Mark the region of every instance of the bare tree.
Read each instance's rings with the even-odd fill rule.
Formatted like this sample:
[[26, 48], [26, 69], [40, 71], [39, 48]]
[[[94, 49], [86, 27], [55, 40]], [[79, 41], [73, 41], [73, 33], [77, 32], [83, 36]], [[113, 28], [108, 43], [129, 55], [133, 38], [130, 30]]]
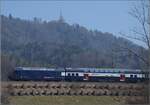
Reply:
[[150, 34], [149, 30], [150, 26], [149, 13], [150, 3], [149, 5], [149, 0], [142, 0], [141, 3], [141, 4], [142, 5], [138, 6], [135, 5], [129, 14], [136, 19], [139, 23], [141, 27], [141, 29], [137, 30], [138, 29], [134, 29], [132, 30], [137, 37], [133, 38], [135, 39], [143, 42], [147, 45], [148, 49], [150, 49]]
[[148, 56], [147, 58], [149, 59], [146, 59], [140, 55], [139, 56], [136, 52], [129, 48], [121, 46], [119, 46], [123, 48], [121, 49], [123, 49], [130, 52], [131, 53], [135, 55], [144, 62], [147, 65], [148, 71], [150, 67], [150, 12], [149, 14], [150, 10], [150, 0], [141, 0], [139, 5], [137, 5], [135, 4], [129, 13], [132, 17], [138, 21], [139, 25], [138, 27], [134, 27], [131, 31], [132, 31], [133, 35], [128, 35], [123, 33], [119, 33], [125, 37], [130, 39], [139, 41], [145, 44], [146, 46], [146, 48], [148, 52]]
[[[122, 48], [130, 52], [135, 55], [140, 59], [146, 64], [148, 69], [146, 70], [148, 71], [147, 75], [149, 78], [150, 64], [150, 0], [141, 0], [140, 3], [140, 5], [134, 5], [132, 9], [129, 13], [132, 17], [138, 21], [139, 25], [138, 29], [137, 27], [132, 29], [132, 31], [134, 35], [134, 36], [121, 33], [121, 35], [126, 36], [124, 37], [136, 40], [143, 42], [146, 46], [147, 52], [148, 50], [148, 55], [147, 59], [140, 55], [139, 55], [133, 50], [129, 48], [124, 47]], [[150, 95], [149, 86], [150, 88], [149, 83], [148, 83], [146, 87], [148, 87], [145, 90], [146, 95], [145, 98], [145, 102], [148, 103], [149, 103], [149, 93]]]

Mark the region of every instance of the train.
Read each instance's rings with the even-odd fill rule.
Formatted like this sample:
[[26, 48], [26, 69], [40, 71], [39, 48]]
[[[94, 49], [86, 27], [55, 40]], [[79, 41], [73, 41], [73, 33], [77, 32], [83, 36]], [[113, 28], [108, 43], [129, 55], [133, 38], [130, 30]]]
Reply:
[[20, 81], [79, 81], [96, 82], [143, 82], [147, 80], [148, 78], [148, 73], [142, 70], [138, 69], [124, 69], [106, 68], [55, 68], [37, 67], [16, 67], [14, 71], [9, 77], [11, 80]]

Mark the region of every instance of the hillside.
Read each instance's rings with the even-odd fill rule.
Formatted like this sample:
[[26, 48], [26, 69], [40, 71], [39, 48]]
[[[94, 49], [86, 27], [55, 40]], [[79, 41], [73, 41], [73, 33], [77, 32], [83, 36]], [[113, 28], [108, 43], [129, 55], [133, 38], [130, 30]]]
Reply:
[[71, 25], [62, 20], [51, 21], [45, 22], [47, 21], [42, 21], [36, 18], [35, 17], [33, 21], [25, 20], [19, 18], [15, 18], [10, 15], [9, 17], [1, 15], [1, 21], [2, 25], [1, 32], [2, 63], [2, 74], [7, 74], [13, 67], [18, 66], [37, 66], [60, 67], [94, 67], [103, 68], [101, 67], [110, 68], [114, 67], [117, 68], [140, 68], [144, 67], [143, 62], [130, 52], [123, 49], [124, 48], [129, 48], [134, 50], [138, 54], [142, 56], [146, 56], [146, 50], [139, 46], [124, 38], [116, 37], [112, 34], [107, 32], [104, 33], [100, 31], [94, 30], [89, 30], [84, 27], [80, 26], [79, 24], [75, 24]]

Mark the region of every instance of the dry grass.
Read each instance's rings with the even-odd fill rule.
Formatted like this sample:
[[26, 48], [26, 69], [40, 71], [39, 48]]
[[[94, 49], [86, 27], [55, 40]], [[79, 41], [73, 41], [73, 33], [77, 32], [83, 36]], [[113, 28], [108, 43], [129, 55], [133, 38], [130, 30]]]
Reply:
[[102, 96], [11, 96], [13, 97], [9, 97], [9, 98], [11, 105], [123, 105], [123, 101], [118, 97]]

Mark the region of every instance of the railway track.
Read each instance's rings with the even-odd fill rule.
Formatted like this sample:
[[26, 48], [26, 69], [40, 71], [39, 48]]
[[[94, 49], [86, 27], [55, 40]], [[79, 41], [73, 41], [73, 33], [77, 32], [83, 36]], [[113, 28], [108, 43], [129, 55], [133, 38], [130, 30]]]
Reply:
[[144, 85], [141, 83], [135, 84], [137, 83], [112, 83], [94, 82], [18, 82], [14, 81], [12, 82], [4, 83], [3, 87], [7, 88], [8, 91], [10, 95], [15, 96], [25, 96], [23, 95], [31, 96], [40, 95], [38, 96], [47, 95], [45, 96], [54, 95], [87, 95], [100, 96], [104, 95], [109, 96], [144, 96], [145, 85]]

